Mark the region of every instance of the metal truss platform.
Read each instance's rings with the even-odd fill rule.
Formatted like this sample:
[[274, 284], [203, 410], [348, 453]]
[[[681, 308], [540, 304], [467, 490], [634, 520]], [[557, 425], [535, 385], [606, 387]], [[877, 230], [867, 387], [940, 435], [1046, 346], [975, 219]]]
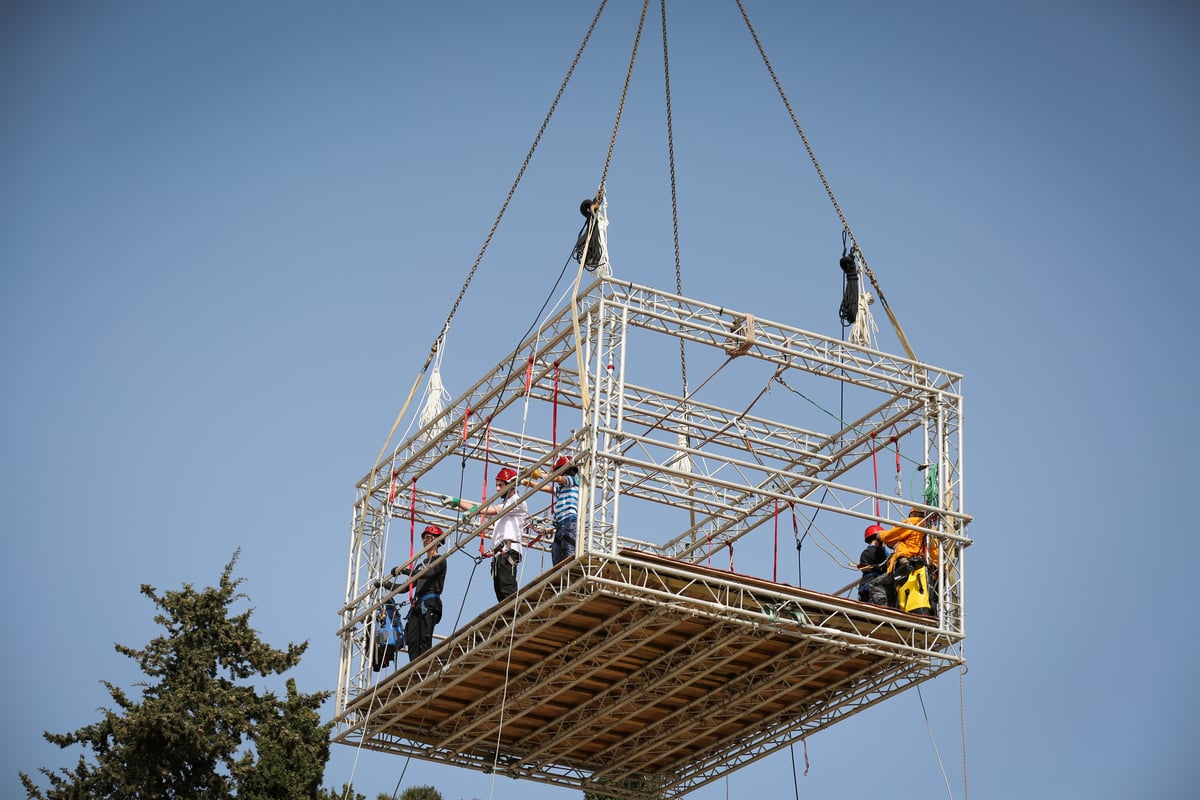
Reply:
[[[970, 543], [964, 502], [961, 376], [941, 368], [611, 277], [602, 276], [361, 478], [352, 519], [335, 720], [335, 741], [636, 800], [675, 797], [960, 664], [965, 628], [965, 552]], [[530, 534], [523, 585], [514, 603], [474, 602], [474, 621], [457, 628], [446, 619], [437, 628], [446, 638], [416, 662], [379, 674], [372, 669], [373, 620], [388, 597], [403, 600], [405, 585], [381, 591], [377, 584], [396, 560], [386, 552], [392, 523], [409, 532], [435, 523], [447, 531], [444, 557], [453, 558], [447, 593], [469, 584], [459, 567], [489, 533], [475, 516], [453, 516], [439, 504], [444, 486], [482, 486], [503, 465], [519, 470], [518, 494], [536, 515], [556, 459], [568, 453], [581, 472], [578, 558], [544, 570], [535, 563], [549, 543]], [[923, 532], [934, 552], [939, 593], [936, 618], [916, 617], [838, 596], [858, 578], [853, 566], [866, 524], [901, 525], [910, 505], [937, 516]], [[820, 546], [791, 587], [776, 572], [784, 520]], [[704, 378], [678, 392], [664, 389], [685, 345], [688, 368]], [[922, 487], [918, 500], [900, 496], [901, 447]], [[881, 490], [874, 477], [880, 455], [897, 464], [897, 493]]]
[[509, 602], [478, 618], [358, 698], [345, 711], [349, 725], [338, 741], [534, 780], [634, 798], [678, 796], [825, 727], [902, 689], [954, 667], [960, 662], [945, 651], [957, 637], [937, 628], [936, 621], [625, 549], [614, 558], [591, 556], [555, 567]]

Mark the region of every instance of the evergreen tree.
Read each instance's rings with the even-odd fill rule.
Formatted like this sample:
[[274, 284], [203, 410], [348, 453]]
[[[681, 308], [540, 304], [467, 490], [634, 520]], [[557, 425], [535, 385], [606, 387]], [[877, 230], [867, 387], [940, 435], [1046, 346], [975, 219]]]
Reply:
[[222, 572], [219, 586], [197, 591], [189, 584], [161, 595], [146, 583], [140, 589], [158, 608], [154, 620], [167, 631], [140, 650], [117, 644], [115, 650], [135, 660], [148, 678], [137, 699], [107, 681], [103, 681], [116, 707], [102, 709], [103, 719], [70, 733], [43, 733], [46, 740], [63, 748], [79, 745], [91, 750], [94, 761], [81, 754], [74, 769], [39, 769], [50, 785], [44, 792], [23, 772], [19, 776], [29, 798], [52, 800], [82, 800], [86, 798], [193, 800], [316, 798], [329, 754], [331, 723], [321, 724], [317, 709], [330, 693], [299, 694], [293, 679], [288, 679], [286, 700], [246, 683], [253, 676], [277, 676], [296, 666], [308, 642], [278, 650], [264, 643], [250, 624], [251, 609], [232, 616], [231, 605], [246, 597], [237, 590], [243, 579], [232, 576], [239, 553], [235, 553]]

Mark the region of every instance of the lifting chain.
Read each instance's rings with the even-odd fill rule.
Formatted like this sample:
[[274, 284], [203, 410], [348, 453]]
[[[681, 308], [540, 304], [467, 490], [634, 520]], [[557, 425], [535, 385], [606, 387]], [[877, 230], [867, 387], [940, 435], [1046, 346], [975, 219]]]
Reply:
[[821, 181], [847, 236], [858, 253], [864, 270], [876, 292], [909, 358], [915, 361], [916, 357], [898, 320], [892, 311], [873, 273], [867, 263], [865, 256], [852, 231], [825, 175], [784, 91], [756, 32], [751, 23], [741, 0], [737, 1], [740, 12], [797, 132]]

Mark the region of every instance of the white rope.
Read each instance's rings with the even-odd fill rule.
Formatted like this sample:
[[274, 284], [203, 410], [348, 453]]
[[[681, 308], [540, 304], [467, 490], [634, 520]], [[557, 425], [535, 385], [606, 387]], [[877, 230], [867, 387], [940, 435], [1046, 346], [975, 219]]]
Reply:
[[[670, 459], [665, 466], [684, 473], [691, 474], [694, 470], [691, 454], [685, 451], [679, 453]], [[691, 430], [685, 426], [679, 429], [676, 436], [676, 441], [677, 447], [681, 449], [688, 447], [688, 437]], [[685, 485], [691, 483], [686, 479], [680, 479], [679, 482]]]
[[925, 722], [937, 763], [944, 781], [949, 799], [953, 800], [953, 794], [950, 786], [948, 777], [940, 755], [934, 735], [933, 729], [925, 705], [921, 688], [918, 684], [917, 692]]
[[[427, 385], [425, 402], [419, 416], [419, 427], [423, 428], [431, 423], [444, 411], [447, 402], [451, 399], [451, 395], [445, 388], [442, 381], [440, 370], [444, 348], [444, 341], [443, 347], [439, 348]], [[445, 420], [438, 426], [428, 431], [426, 435], [426, 441], [432, 441], [440, 437], [449, 424], [449, 420]]]
[[[811, 535], [810, 540], [839, 568], [857, 572], [857, 567], [853, 566], [850, 554], [843, 550], [835, 538], [823, 530], [821, 526], [816, 523], [815, 516], [809, 520], [805, 530]], [[823, 538], [828, 546], [841, 554], [841, 559], [820, 543]], [[803, 520], [806, 516], [801, 512], [798, 516]], [[798, 542], [800, 537], [796, 537]]]
[[959, 655], [963, 661], [959, 667], [960, 722], [962, 741], [963, 763], [963, 776], [964, 800], [969, 800], [969, 794], [967, 760], [967, 748], [965, 720], [965, 699], [964, 678], [966, 673], [965, 656], [965, 648], [960, 644]]
[[876, 344], [878, 328], [868, 307], [874, 302], [874, 297], [868, 292], [864, 291], [859, 294], [858, 313], [850, 332], [850, 340], [852, 344], [878, 349]]
[[[523, 581], [529, 553], [528, 526], [530, 520], [526, 515], [526, 529], [519, 533], [522, 552], [516, 577], [517, 589], [512, 596], [512, 619], [509, 623], [509, 639], [505, 664], [498, 723], [492, 762], [492, 779], [489, 796], [489, 800], [495, 797], [496, 779], [499, 762], [508, 693], [508, 686], [519, 610]], [[525, 453], [526, 429], [529, 396], [532, 390], [532, 385], [526, 394], [525, 409], [518, 438], [518, 452]], [[540, 329], [534, 341], [534, 352], [541, 335]], [[519, 460], [516, 465], [519, 472], [524, 470], [524, 466]], [[518, 491], [515, 485], [512, 491], [515, 497]]]
[[[356, 776], [359, 759], [365, 740], [370, 737], [370, 724], [379, 687], [380, 680], [374, 679], [362, 727], [362, 733], [355, 748], [354, 756], [342, 800], [348, 800], [353, 783]], [[377, 627], [378, 623], [377, 612], [372, 612], [368, 618], [366, 636], [366, 643], [371, 644], [372, 650], [374, 646], [372, 639], [378, 635]], [[390, 512], [387, 516], [382, 537], [382, 548], [383, 566], [386, 567], [386, 555], [392, 517]], [[366, 657], [373, 658], [373, 653], [367, 652]]]
[[607, 216], [607, 195], [601, 199], [600, 206], [596, 214], [596, 231], [601, 250], [601, 260], [596, 272], [600, 277], [609, 278], [612, 274], [607, 236], [608, 221]]

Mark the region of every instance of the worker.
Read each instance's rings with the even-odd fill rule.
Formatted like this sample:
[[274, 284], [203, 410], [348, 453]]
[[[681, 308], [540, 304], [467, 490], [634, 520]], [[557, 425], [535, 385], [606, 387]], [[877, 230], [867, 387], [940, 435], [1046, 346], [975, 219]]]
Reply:
[[885, 530], [879, 525], [871, 525], [864, 530], [864, 540], [867, 545], [861, 554], [857, 567], [862, 573], [858, 589], [859, 601], [882, 605], [892, 605], [889, 589], [887, 582], [876, 580], [885, 576], [887, 563], [889, 559], [889, 552], [880, 539], [879, 534]]
[[517, 593], [517, 568], [521, 560], [523, 548], [522, 538], [527, 525], [528, 511], [525, 501], [517, 502], [516, 491], [517, 471], [507, 466], [498, 472], [496, 477], [497, 501], [486, 505], [471, 502], [458, 497], [443, 496], [443, 505], [473, 514], [478, 513], [489, 519], [492, 529], [491, 569], [495, 594], [498, 601], [502, 601]]
[[[430, 551], [421, 563], [405, 567], [398, 566], [393, 568], [390, 573], [394, 578], [403, 575], [415, 576], [412, 606], [407, 617], [404, 630], [410, 663], [432, 647], [434, 627], [442, 619], [443, 605], [440, 597], [443, 590], [447, 569], [446, 558], [439, 558], [439, 547], [444, 534], [441, 528], [429, 524], [422, 532], [422, 546]], [[395, 589], [394, 583], [386, 583], [387, 589]]]
[[926, 556], [926, 534], [914, 527], [931, 525], [937, 518], [936, 513], [928, 514], [915, 507], [909, 510], [905, 524], [886, 529], [877, 534], [883, 544], [894, 548], [887, 570], [888, 582], [895, 587], [897, 604], [900, 609], [912, 613], [933, 614], [933, 607], [930, 566], [936, 566], [936, 554], [930, 558]]
[[[555, 474], [550, 477], [547, 485], [541, 490], [553, 493], [553, 513], [555, 530], [551, 548], [552, 563], [556, 565], [565, 560], [574, 557], [576, 549], [580, 487], [578, 478], [579, 470], [572, 462], [571, 456], [559, 456], [554, 465]], [[535, 485], [533, 480], [524, 482], [528, 485]], [[534, 478], [538, 480], [541, 476], [535, 471]]]

